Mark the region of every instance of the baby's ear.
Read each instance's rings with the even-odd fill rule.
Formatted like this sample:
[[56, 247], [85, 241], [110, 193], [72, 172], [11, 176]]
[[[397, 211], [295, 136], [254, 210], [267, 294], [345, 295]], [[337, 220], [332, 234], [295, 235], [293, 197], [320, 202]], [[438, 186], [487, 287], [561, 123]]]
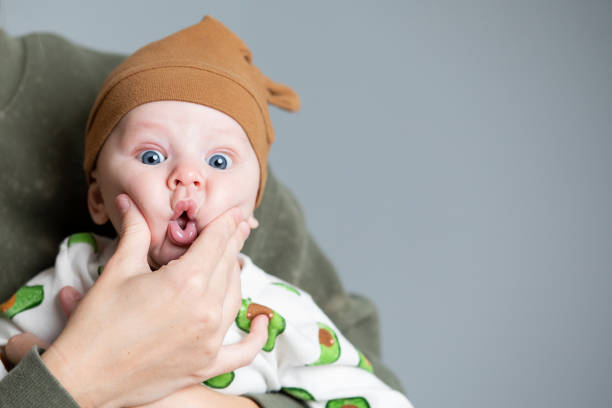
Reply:
[[93, 170], [90, 175], [91, 181], [89, 185], [88, 192], [88, 207], [90, 215], [92, 219], [96, 224], [101, 225], [105, 224], [109, 219], [109, 217], [105, 207], [103, 198], [101, 193], [100, 186], [97, 180], [97, 171]]

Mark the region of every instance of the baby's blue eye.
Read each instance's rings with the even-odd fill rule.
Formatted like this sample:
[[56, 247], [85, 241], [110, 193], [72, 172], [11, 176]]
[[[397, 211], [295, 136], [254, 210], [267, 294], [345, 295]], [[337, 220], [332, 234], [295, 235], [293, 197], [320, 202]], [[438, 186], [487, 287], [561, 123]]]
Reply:
[[232, 166], [232, 161], [227, 155], [219, 153], [213, 155], [207, 159], [207, 163], [212, 167], [217, 169], [221, 169], [223, 170], [228, 168]]
[[155, 165], [161, 163], [167, 159], [163, 154], [158, 151], [154, 150], [147, 150], [139, 153], [138, 158], [142, 163], [149, 165]]

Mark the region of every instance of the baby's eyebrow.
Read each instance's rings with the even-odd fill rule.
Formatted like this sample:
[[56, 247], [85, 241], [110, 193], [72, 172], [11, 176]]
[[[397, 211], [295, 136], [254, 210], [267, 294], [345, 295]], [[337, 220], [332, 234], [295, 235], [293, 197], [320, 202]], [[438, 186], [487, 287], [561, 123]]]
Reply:
[[142, 128], [156, 130], [166, 132], [170, 130], [166, 125], [160, 122], [152, 121], [146, 121], [138, 120], [136, 121], [132, 121], [128, 122], [126, 128], [132, 130]]

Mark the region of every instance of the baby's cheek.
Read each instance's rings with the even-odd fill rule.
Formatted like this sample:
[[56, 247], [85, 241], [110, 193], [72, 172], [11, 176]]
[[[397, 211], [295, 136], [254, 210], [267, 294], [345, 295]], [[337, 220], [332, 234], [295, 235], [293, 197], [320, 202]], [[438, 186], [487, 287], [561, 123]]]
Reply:
[[207, 217], [210, 221], [220, 216], [232, 208], [237, 207], [241, 210], [242, 214], [245, 219], [252, 214], [254, 205], [254, 198], [251, 203], [243, 197], [239, 197], [234, 194], [228, 193], [219, 198], [219, 199], [210, 204]]
[[245, 178], [239, 178], [214, 185], [211, 182], [211, 190], [215, 192], [209, 196], [210, 202], [209, 202], [211, 210], [215, 212], [215, 217], [234, 207], [240, 208], [244, 217], [246, 218], [253, 213], [258, 189], [258, 184], [254, 184], [252, 180], [247, 180], [246, 176]]

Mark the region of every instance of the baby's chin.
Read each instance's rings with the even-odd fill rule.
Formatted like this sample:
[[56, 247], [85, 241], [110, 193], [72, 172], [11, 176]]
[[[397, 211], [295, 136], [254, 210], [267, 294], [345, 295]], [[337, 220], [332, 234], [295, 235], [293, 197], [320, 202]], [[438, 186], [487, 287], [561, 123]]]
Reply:
[[197, 237], [198, 233], [195, 229], [195, 223], [190, 234], [185, 234], [183, 229], [177, 225], [169, 225], [164, 234], [152, 239], [149, 250], [148, 257], [148, 263], [153, 270], [157, 270], [168, 263], [181, 257], [188, 249]]

